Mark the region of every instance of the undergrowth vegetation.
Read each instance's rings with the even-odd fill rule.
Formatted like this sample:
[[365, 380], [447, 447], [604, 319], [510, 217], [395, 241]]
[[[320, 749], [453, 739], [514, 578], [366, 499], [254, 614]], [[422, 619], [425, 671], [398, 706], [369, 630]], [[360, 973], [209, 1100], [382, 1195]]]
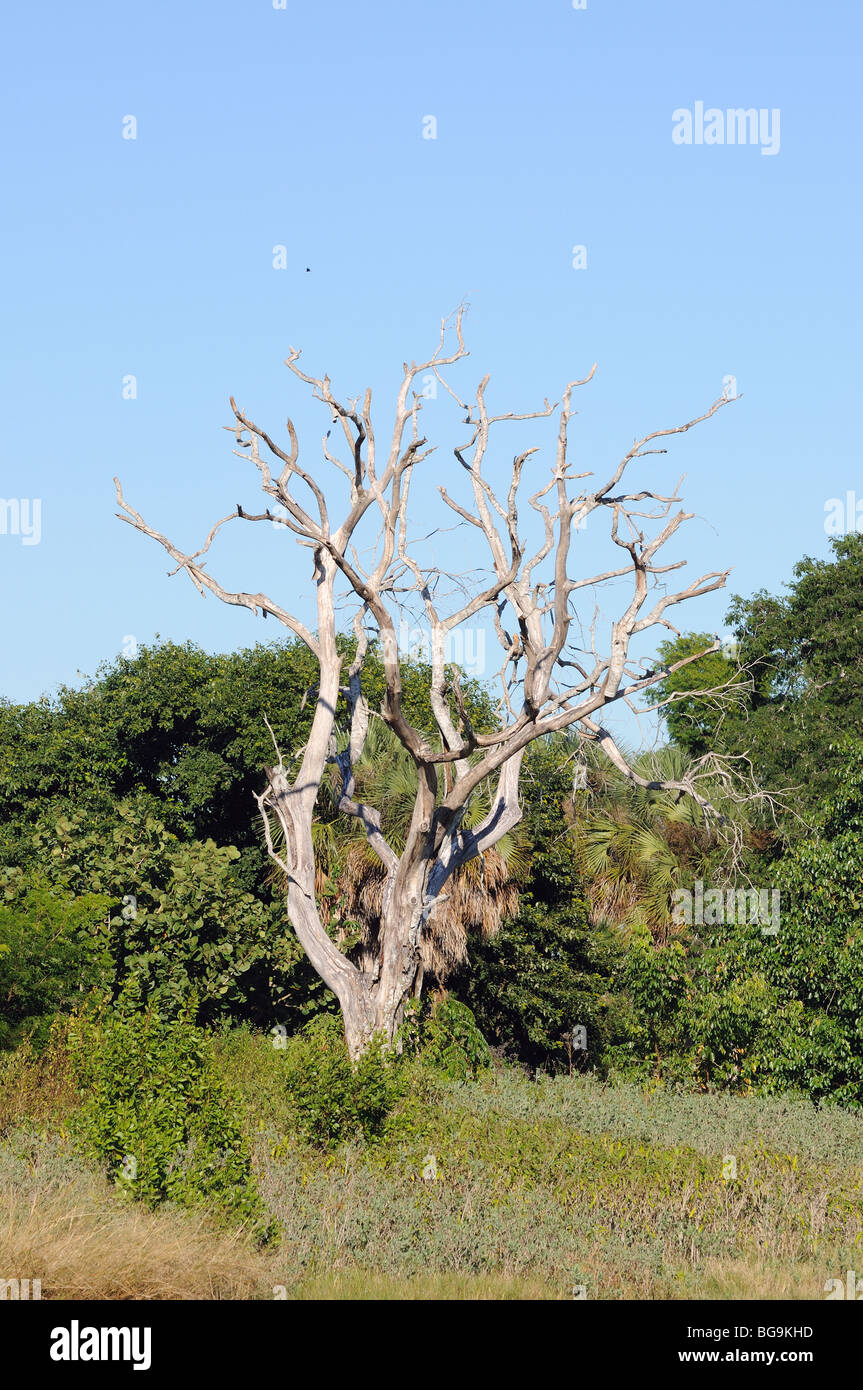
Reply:
[[[580, 1284], [591, 1298], [820, 1298], [825, 1281], [860, 1263], [863, 1119], [836, 1108], [816, 1113], [809, 1099], [700, 1095], [580, 1075], [530, 1078], [508, 1065], [476, 1065], [462, 1037], [469, 1023], [458, 1009], [431, 1044], [415, 1038], [398, 1056], [375, 1049], [353, 1068], [333, 1020], [319, 1020], [298, 1037], [228, 1028], [210, 1038], [187, 1021], [158, 1025], [143, 1011], [130, 1018], [77, 1020], [51, 1043], [52, 1060], [22, 1051], [3, 1059], [0, 1155], [0, 1262], [43, 1278], [43, 1297], [288, 1298], [569, 1298]], [[452, 1075], [453, 1052], [462, 1049], [459, 1078]], [[38, 1083], [54, 1075], [53, 1092]]]
[[187, 1016], [167, 1021], [150, 1009], [141, 1009], [135, 994], [123, 996], [118, 1007], [100, 1016], [75, 1015], [66, 1028], [66, 1040], [74, 1077], [83, 1098], [75, 1117], [75, 1130], [120, 1193], [154, 1208], [166, 1201], [186, 1208], [207, 1207], [229, 1220], [253, 1224], [263, 1240], [270, 1236], [251, 1172], [250, 1153], [228, 1089], [213, 1064], [211, 1037]]

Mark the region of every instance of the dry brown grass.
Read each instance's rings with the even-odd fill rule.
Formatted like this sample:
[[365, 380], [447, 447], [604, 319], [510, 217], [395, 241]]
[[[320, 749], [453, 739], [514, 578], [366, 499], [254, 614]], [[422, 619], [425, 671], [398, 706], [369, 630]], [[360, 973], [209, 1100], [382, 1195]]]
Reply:
[[[544, 1300], [572, 1298], [573, 1285], [584, 1284], [589, 1299], [823, 1300], [825, 1280], [858, 1266], [863, 1174], [863, 1125], [858, 1117], [825, 1111], [814, 1127], [812, 1108], [801, 1102], [651, 1093], [626, 1085], [607, 1087], [585, 1078], [530, 1084], [508, 1071], [472, 1085], [442, 1088], [434, 1103], [418, 1094], [404, 1134], [368, 1149], [346, 1145], [336, 1157], [294, 1141], [274, 1142], [284, 1132], [274, 1111], [260, 1133], [251, 1111], [257, 1179], [264, 1201], [284, 1233], [280, 1245], [260, 1252], [244, 1233], [219, 1230], [200, 1215], [166, 1207], [155, 1213], [124, 1201], [75, 1147], [65, 1113], [71, 1100], [60, 1059], [51, 1066], [28, 1055], [1, 1069], [10, 1084], [0, 1091], [0, 1118], [9, 1133], [0, 1143], [0, 1278], [41, 1279], [43, 1298], [122, 1299]], [[250, 1099], [266, 1097], [279, 1059], [265, 1038], [244, 1041], [233, 1061], [249, 1079]], [[431, 1150], [439, 1168], [435, 1182], [423, 1181], [423, 1166]], [[737, 1158], [737, 1177], [726, 1183], [722, 1164], [729, 1153]]]
[[785, 1262], [766, 1260], [757, 1263], [740, 1260], [709, 1260], [686, 1287], [685, 1297], [706, 1300], [761, 1300], [800, 1301], [823, 1299], [825, 1278], [838, 1277], [844, 1280], [845, 1271], [838, 1266], [834, 1269], [822, 1262]]
[[[805, 1300], [823, 1298], [824, 1277], [844, 1274], [843, 1260], [768, 1258], [754, 1250], [691, 1264], [686, 1258], [643, 1263], [635, 1250], [592, 1239], [590, 1231], [576, 1242], [569, 1278], [560, 1270], [550, 1277], [528, 1267], [521, 1273], [503, 1270], [432, 1269], [377, 1272], [352, 1262], [359, 1253], [343, 1240], [328, 1241], [324, 1230], [308, 1232], [317, 1259], [331, 1268], [303, 1271], [293, 1257], [295, 1239], [282, 1251], [258, 1252], [242, 1233], [217, 1231], [204, 1219], [171, 1208], [155, 1213], [120, 1201], [97, 1175], [79, 1170], [68, 1181], [0, 1186], [0, 1271], [5, 1278], [41, 1279], [43, 1299], [120, 1300], [218, 1300], [286, 1298], [290, 1300], [390, 1300], [521, 1301], [571, 1299], [573, 1279], [585, 1284], [591, 1298], [750, 1300]], [[316, 1193], [322, 1227], [336, 1217], [323, 1193]], [[395, 1192], [380, 1194], [397, 1227], [400, 1207]], [[475, 1243], [469, 1233], [461, 1258], [471, 1264]], [[456, 1264], [458, 1251], [446, 1252]]]
[[266, 1262], [241, 1233], [214, 1231], [205, 1220], [176, 1211], [153, 1212], [121, 1202], [95, 1175], [82, 1173], [63, 1185], [28, 1192], [5, 1185], [0, 1191], [0, 1271], [4, 1277], [41, 1279], [42, 1299], [110, 1300], [143, 1299], [166, 1300], [241, 1299], [253, 1297], [268, 1284]]

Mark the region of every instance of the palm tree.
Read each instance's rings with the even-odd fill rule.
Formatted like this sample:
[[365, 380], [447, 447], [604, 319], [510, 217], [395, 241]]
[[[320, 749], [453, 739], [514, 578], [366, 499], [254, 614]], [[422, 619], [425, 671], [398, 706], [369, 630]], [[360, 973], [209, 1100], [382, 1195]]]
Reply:
[[[712, 871], [721, 872], [722, 839], [715, 826], [708, 826], [693, 799], [671, 792], [641, 788], [597, 757], [589, 746], [578, 753], [582, 770], [573, 792], [572, 832], [593, 921], [605, 920], [624, 927], [647, 926], [657, 944], [664, 944], [675, 930], [672, 918], [672, 896], [676, 888], [692, 887], [694, 879]], [[679, 748], [669, 746], [627, 758], [637, 774], [651, 781], [682, 781], [693, 760]], [[723, 787], [715, 787], [712, 799], [716, 809], [740, 823], [741, 808], [730, 803]]]

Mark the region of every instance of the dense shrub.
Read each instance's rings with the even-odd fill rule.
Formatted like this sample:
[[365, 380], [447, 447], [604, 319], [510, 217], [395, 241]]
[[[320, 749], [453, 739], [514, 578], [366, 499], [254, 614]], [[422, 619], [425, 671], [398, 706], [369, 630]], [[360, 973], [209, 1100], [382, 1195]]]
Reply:
[[344, 1141], [359, 1138], [368, 1141], [384, 1134], [397, 1104], [404, 1092], [404, 1083], [398, 1060], [391, 1052], [374, 1042], [358, 1062], [352, 1063], [345, 1044], [341, 1020], [329, 1015], [323, 1015], [311, 1021], [296, 1037], [276, 1039], [281, 1060], [281, 1087], [286, 1099], [289, 1122], [294, 1132], [309, 1142], [331, 1149]]
[[413, 1000], [408, 1008], [400, 1039], [406, 1055], [415, 1057], [423, 1064], [451, 1080], [474, 1079], [480, 1070], [491, 1065], [491, 1051], [470, 1008], [452, 996], [447, 995], [436, 1003], [424, 1008]]
[[[104, 981], [112, 997], [133, 980], [164, 1018], [176, 1017], [193, 993], [198, 1001], [197, 1023], [213, 1022], [254, 1008], [259, 998], [263, 1007], [272, 1007], [301, 951], [285, 920], [282, 905], [268, 904], [243, 889], [238, 878], [239, 851], [233, 846], [217, 846], [213, 841], [182, 843], [137, 800], [118, 804], [110, 828], [91, 823], [83, 811], [46, 814], [30, 832], [33, 855], [43, 868], [0, 867], [0, 888], [12, 932], [16, 919], [22, 922], [17, 934], [34, 942], [23, 955], [19, 950], [1, 969], [14, 972], [24, 991], [43, 974], [38, 963], [43, 956], [78, 988]], [[52, 984], [49, 970], [42, 993]], [[0, 914], [0, 944], [5, 934]], [[60, 993], [53, 1007], [63, 1005]]]
[[[252, 1058], [266, 1074], [261, 1087], [255, 1084], [256, 1103], [265, 1095], [266, 1122], [283, 1127], [306, 1142], [329, 1150], [352, 1140], [367, 1143], [417, 1129], [411, 1105], [403, 1106], [403, 1101], [421, 1102], [433, 1080], [423, 1080], [423, 1071], [456, 1080], [468, 1080], [491, 1063], [491, 1053], [469, 1009], [454, 998], [445, 998], [431, 1011], [410, 1007], [395, 1050], [377, 1038], [357, 1062], [350, 1061], [340, 1018], [328, 1014], [317, 1017], [291, 1038], [276, 1032], [266, 1050], [269, 1055]], [[236, 1043], [227, 1042], [226, 1051], [236, 1061]]]
[[192, 1023], [189, 1014], [167, 1021], [150, 1009], [141, 1009], [134, 991], [128, 991], [115, 1007], [98, 1018], [81, 1015], [69, 1021], [68, 1043], [76, 1080], [84, 1096], [78, 1120], [79, 1132], [120, 1191], [152, 1208], [167, 1201], [186, 1207], [207, 1207], [228, 1218], [256, 1225], [261, 1236], [274, 1234], [262, 1224], [262, 1210], [252, 1177], [250, 1155], [234, 1103], [214, 1064], [209, 1035]]
[[[567, 760], [571, 751], [566, 744], [550, 740], [531, 751], [524, 778], [527, 829], [531, 846], [530, 873], [520, 888], [520, 906], [516, 917], [504, 922], [494, 937], [470, 942], [470, 961], [452, 982], [453, 993], [470, 1007], [486, 1040], [512, 1060], [552, 1071], [567, 1069], [576, 1059], [580, 1068], [602, 1067], [605, 1050], [622, 1035], [621, 1012], [629, 1008], [615, 981], [621, 950], [619, 934], [611, 927], [591, 925], [578, 867], [575, 840], [568, 832], [572, 811], [572, 769]], [[588, 1046], [574, 1054], [568, 1043], [576, 1026], [586, 1029]]]

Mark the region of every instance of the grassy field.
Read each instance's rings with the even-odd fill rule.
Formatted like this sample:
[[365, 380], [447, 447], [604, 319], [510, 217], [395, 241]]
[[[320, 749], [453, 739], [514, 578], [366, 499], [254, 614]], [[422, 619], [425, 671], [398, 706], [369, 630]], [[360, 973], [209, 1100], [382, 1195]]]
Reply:
[[506, 1068], [461, 1085], [425, 1075], [412, 1085], [388, 1138], [324, 1151], [293, 1137], [279, 1079], [279, 1059], [267, 1040], [242, 1033], [221, 1040], [220, 1065], [242, 1101], [260, 1194], [282, 1230], [278, 1246], [259, 1249], [241, 1232], [220, 1229], [205, 1216], [165, 1207], [153, 1212], [120, 1197], [78, 1152], [68, 1123], [75, 1101], [56, 1065], [47, 1073], [28, 1060], [7, 1073], [0, 1113], [0, 1276], [41, 1277], [43, 1298], [570, 1299], [578, 1285], [589, 1299], [767, 1298], [824, 1299], [824, 1282], [860, 1265], [863, 1119], [834, 1109], [816, 1111], [807, 1101], [676, 1094], [582, 1077], [530, 1080]]

